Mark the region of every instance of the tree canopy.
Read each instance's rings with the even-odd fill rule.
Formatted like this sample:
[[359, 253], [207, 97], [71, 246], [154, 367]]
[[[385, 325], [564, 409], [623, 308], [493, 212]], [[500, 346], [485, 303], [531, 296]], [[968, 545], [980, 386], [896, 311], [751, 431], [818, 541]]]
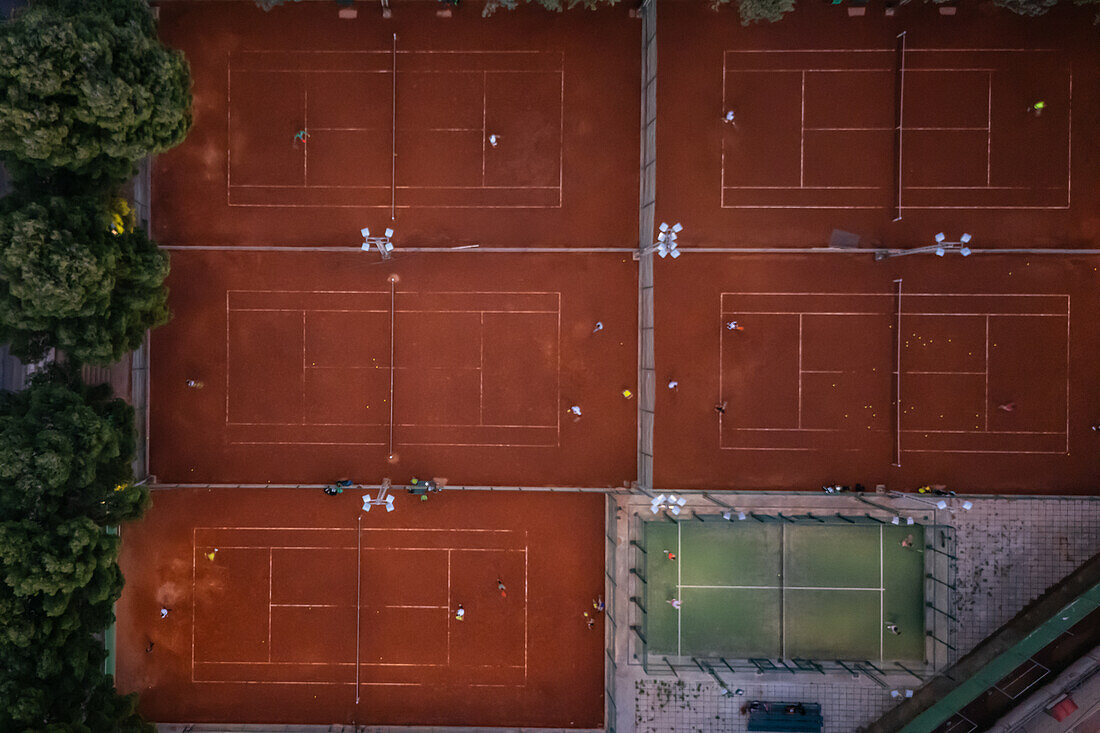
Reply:
[[113, 621], [113, 605], [122, 591], [122, 577], [117, 564], [119, 538], [104, 531], [105, 526], [140, 517], [149, 502], [146, 488], [133, 485], [131, 466], [135, 449], [132, 409], [121, 400], [111, 398], [107, 386], [90, 387], [81, 383], [72, 368], [54, 366], [36, 375], [25, 391], [0, 394], [0, 701], [0, 730], [101, 731], [105, 730], [152, 731], [136, 714], [136, 697], [116, 695], [112, 678], [103, 672], [104, 648], [98, 637]]
[[100, 525], [115, 524], [141, 515], [149, 497], [144, 489], [133, 486], [132, 462], [136, 447], [132, 408], [122, 400], [111, 398], [105, 385], [90, 387], [76, 381], [62, 367], [56, 367], [36, 378], [26, 390], [0, 395], [0, 521], [16, 520], [45, 521], [50, 518], [88, 517]]
[[[776, 22], [795, 9], [795, 0], [736, 0], [737, 5], [742, 25], [747, 25], [760, 22]], [[735, 0], [712, 0], [712, 6], [715, 10], [734, 1]]]
[[169, 258], [139, 228], [131, 227], [119, 232], [105, 201], [98, 196], [34, 196], [17, 193], [0, 200], [0, 341], [10, 340], [13, 353], [27, 361], [39, 360], [51, 346], [59, 348], [81, 363], [111, 364], [141, 343], [146, 330], [168, 321], [166, 278]]
[[[533, 0], [537, 4], [550, 11], [559, 12], [577, 7], [581, 7], [592, 10], [604, 6], [616, 5], [620, 0]], [[482, 17], [488, 17], [500, 9], [515, 9], [519, 4], [520, 0], [487, 0], [482, 12]], [[523, 0], [529, 4], [532, 0]]]
[[166, 150], [182, 142], [192, 122], [189, 67], [180, 52], [168, 49], [157, 39], [154, 22], [146, 0], [37, 0], [14, 20], [0, 25], [0, 156], [13, 177], [50, 176], [59, 170], [96, 180], [121, 181], [131, 177], [135, 163], [146, 155]]

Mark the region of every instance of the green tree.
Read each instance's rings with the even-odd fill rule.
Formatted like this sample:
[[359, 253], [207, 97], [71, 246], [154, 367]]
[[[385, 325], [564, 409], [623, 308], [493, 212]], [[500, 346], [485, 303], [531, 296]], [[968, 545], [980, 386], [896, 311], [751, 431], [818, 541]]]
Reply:
[[133, 485], [132, 462], [136, 449], [133, 408], [120, 399], [111, 399], [107, 385], [91, 387], [80, 383], [66, 368], [56, 367], [38, 374], [24, 391], [0, 393], [0, 521], [89, 518], [102, 527], [141, 517], [149, 502], [147, 488]]
[[0, 394], [0, 706], [0, 730], [93, 733], [104, 731], [150, 733], [153, 729], [136, 714], [136, 695], [120, 696], [114, 690], [113, 679], [102, 671], [106, 652], [98, 636], [113, 622], [113, 606], [124, 584], [118, 565], [119, 538], [104, 531], [107, 525], [139, 517], [148, 504], [148, 490], [133, 485], [131, 462], [134, 452], [133, 410], [120, 399], [111, 399], [107, 386], [84, 386], [73, 367], [55, 365], [36, 375], [24, 391]]
[[117, 565], [119, 538], [108, 534], [87, 517], [59, 521], [0, 521], [0, 619], [0, 698], [7, 703], [0, 707], [0, 730], [55, 730], [62, 731], [151, 730], [136, 716], [134, 696], [120, 697], [113, 689], [113, 680], [101, 670], [106, 651], [94, 635], [102, 632], [113, 620], [112, 606], [121, 594], [122, 578]]
[[[795, 0], [736, 0], [742, 25], [748, 25], [759, 22], [777, 22], [788, 13], [792, 12], [795, 7]], [[732, 0], [712, 0], [712, 6], [716, 11], [723, 5], [729, 4]]]
[[1044, 14], [1057, 3], [1057, 0], [993, 0], [994, 4], [1003, 7], [1021, 15], [1028, 16], [1036, 16]]
[[190, 74], [182, 54], [165, 47], [157, 38], [154, 22], [146, 0], [37, 0], [13, 21], [0, 25], [0, 155], [13, 178], [50, 177], [58, 168], [94, 180], [123, 181], [132, 175], [135, 162], [147, 155], [166, 150], [182, 142], [191, 124]]
[[[615, 5], [619, 0], [532, 0], [549, 11], [562, 12], [579, 6], [591, 10], [598, 9], [599, 7]], [[501, 8], [509, 10], [515, 9], [519, 4], [520, 0], [487, 0], [482, 12], [482, 17], [489, 17]], [[524, 0], [528, 5], [533, 1], [531, 0]]]
[[13, 353], [27, 361], [39, 360], [51, 346], [59, 348], [81, 363], [111, 364], [139, 345], [146, 330], [165, 323], [168, 319], [166, 279], [169, 265], [167, 256], [137, 227], [112, 235], [113, 226], [106, 202], [96, 197], [35, 196], [17, 193], [0, 200], [0, 341], [11, 341]]

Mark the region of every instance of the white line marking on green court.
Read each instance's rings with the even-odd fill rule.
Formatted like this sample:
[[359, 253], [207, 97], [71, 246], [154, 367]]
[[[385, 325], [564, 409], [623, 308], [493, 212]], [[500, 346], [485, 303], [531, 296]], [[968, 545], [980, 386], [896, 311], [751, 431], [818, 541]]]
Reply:
[[883, 547], [883, 528], [881, 524], [879, 527], [879, 538], [880, 542], [879, 553], [880, 585], [879, 593], [880, 597], [880, 622], [879, 626], [880, 636], [880, 663], [882, 663], [884, 655], [884, 598]]
[[[682, 601], [682, 565], [683, 560], [682, 547], [682, 525], [677, 521], [677, 552], [678, 556], [677, 567], [677, 599]], [[677, 654], [681, 655], [682, 633], [682, 609], [676, 608], [677, 620]]]

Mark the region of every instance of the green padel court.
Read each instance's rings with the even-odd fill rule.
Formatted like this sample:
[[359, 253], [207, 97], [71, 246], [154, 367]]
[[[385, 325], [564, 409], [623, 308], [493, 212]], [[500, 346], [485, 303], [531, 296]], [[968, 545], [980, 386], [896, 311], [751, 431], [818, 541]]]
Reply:
[[[645, 526], [646, 636], [648, 654], [705, 657], [867, 660], [924, 662], [925, 657], [924, 528], [919, 525], [812, 525], [725, 521], [717, 522], [647, 522]], [[900, 634], [889, 632], [886, 624], [896, 624]], [[675, 598], [681, 603], [678, 610], [669, 601]], [[912, 535], [912, 546], [902, 545]]]

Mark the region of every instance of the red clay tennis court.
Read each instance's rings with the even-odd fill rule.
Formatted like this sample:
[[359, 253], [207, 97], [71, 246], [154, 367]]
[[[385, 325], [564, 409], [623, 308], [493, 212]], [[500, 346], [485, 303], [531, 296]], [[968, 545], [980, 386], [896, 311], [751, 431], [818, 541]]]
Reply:
[[[583, 614], [603, 590], [603, 495], [464, 492], [434, 494], [425, 502], [401, 492], [394, 512], [362, 512], [359, 491], [330, 498], [317, 489], [175, 489], [154, 492], [154, 507], [142, 523], [126, 527], [121, 564], [128, 582], [118, 606], [118, 682], [120, 690], [142, 692], [142, 714], [161, 722], [338, 723], [600, 727], [603, 720], [603, 622], [588, 630]], [[455, 619], [458, 603], [465, 609], [464, 621]]]
[[[665, 45], [660, 58], [660, 81], [675, 91], [660, 95], [659, 217], [685, 223], [684, 242], [701, 246], [824, 246], [835, 228], [887, 246], [927, 245], [935, 232], [970, 233], [985, 247], [1089, 247], [1095, 232], [1096, 146], [1087, 124], [1100, 103], [1094, 82], [1095, 39], [1082, 29], [1081, 15], [1063, 11], [1041, 19], [940, 17], [933, 8], [907, 8], [904, 21], [883, 16], [877, 8], [860, 18], [848, 18], [841, 7], [803, 7], [779, 24], [740, 28], [733, 15], [713, 15], [701, 5], [675, 3], [662, 5], [661, 34], [690, 36], [693, 43]], [[1047, 105], [1038, 117], [1026, 110], [1039, 99]]]
[[158, 158], [153, 192], [157, 240], [166, 245], [356, 245], [359, 229], [394, 224], [405, 247], [479, 243], [483, 246], [624, 246], [634, 241], [638, 190], [638, 23], [621, 7], [593, 13], [556, 15], [526, 8], [485, 20], [472, 8], [464, 8], [445, 21], [436, 17], [433, 3], [404, 4], [387, 22], [364, 8], [355, 20], [339, 20], [335, 8], [292, 3], [264, 14], [247, 2], [168, 3], [160, 8], [160, 35], [187, 54], [195, 82], [195, 128], [182, 146]]
[[[1042, 257], [1002, 256], [874, 262], [870, 253], [843, 258], [819, 256], [785, 257], [781, 268], [773, 256], [698, 255], [659, 265], [655, 281], [666, 295], [657, 304], [658, 413], [655, 471], [658, 486], [742, 486], [812, 490], [830, 482], [915, 488], [932, 482], [986, 492], [1077, 493], [1100, 478], [1094, 458], [1092, 425], [1100, 403], [1090, 362], [1100, 345], [1090, 314], [1096, 311], [1095, 258], [1056, 261]], [[713, 407], [726, 401], [725, 415]], [[901, 413], [892, 406], [900, 393]]]
[[[373, 484], [388, 476], [402, 484], [415, 475], [447, 477], [452, 484], [622, 486], [634, 472], [635, 402], [620, 393], [636, 382], [636, 264], [626, 255], [400, 253], [382, 263], [374, 252], [207, 252], [175, 251], [170, 282], [175, 320], [153, 335], [151, 470], [161, 482], [324, 483], [344, 475]], [[579, 419], [566, 411], [575, 404], [583, 411]]]

